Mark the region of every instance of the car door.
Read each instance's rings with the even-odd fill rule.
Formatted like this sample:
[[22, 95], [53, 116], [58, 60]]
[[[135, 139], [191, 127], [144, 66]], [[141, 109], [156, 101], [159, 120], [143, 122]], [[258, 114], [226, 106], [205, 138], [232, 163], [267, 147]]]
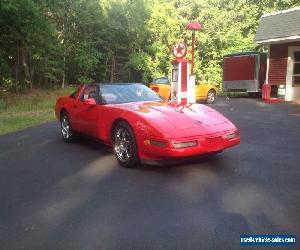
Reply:
[[[73, 104], [72, 109], [72, 122], [75, 130], [90, 136], [96, 136], [98, 127], [98, 122], [100, 118], [101, 107], [98, 103], [99, 90], [97, 84], [92, 84], [90, 85], [86, 85], [79, 96], [76, 103]], [[95, 104], [91, 104], [86, 101], [88, 99], [95, 99]]]
[[195, 85], [195, 91], [196, 99], [201, 99], [206, 98], [207, 94], [207, 89], [209, 87], [205, 84], [197, 83], [199, 84]]

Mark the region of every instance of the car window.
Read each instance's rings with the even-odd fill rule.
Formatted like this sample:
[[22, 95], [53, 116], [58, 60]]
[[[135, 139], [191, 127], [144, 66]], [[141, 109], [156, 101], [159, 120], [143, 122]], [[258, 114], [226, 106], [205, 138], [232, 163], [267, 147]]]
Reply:
[[161, 101], [162, 99], [153, 91], [144, 85], [140, 84], [119, 84], [115, 83], [117, 84], [101, 84], [100, 87], [100, 91], [102, 99], [105, 104], [112, 104], [127, 103], [131, 102], [152, 101]]
[[80, 98], [81, 101], [91, 98], [94, 98], [96, 102], [98, 98], [97, 93], [97, 89], [96, 85], [87, 85], [82, 92]]
[[72, 92], [69, 96], [69, 97], [74, 99], [78, 90], [78, 88], [76, 91]]
[[165, 78], [157, 78], [155, 81], [154, 79], [154, 83], [159, 84], [169, 84], [169, 79], [164, 77]]
[[68, 96], [71, 98], [75, 99], [78, 93], [79, 94], [81, 91], [81, 85], [77, 87], [75, 91], [74, 91]]

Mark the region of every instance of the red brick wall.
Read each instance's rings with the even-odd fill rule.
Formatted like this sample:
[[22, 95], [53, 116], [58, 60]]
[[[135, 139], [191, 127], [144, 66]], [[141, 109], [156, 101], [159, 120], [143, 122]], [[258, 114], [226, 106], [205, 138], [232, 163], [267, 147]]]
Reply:
[[268, 77], [270, 85], [271, 84], [276, 84], [285, 83], [286, 81], [287, 60], [288, 56], [288, 47], [291, 46], [300, 46], [300, 42], [292, 42], [294, 43], [273, 44], [270, 45], [270, 54], [269, 69], [269, 73]]

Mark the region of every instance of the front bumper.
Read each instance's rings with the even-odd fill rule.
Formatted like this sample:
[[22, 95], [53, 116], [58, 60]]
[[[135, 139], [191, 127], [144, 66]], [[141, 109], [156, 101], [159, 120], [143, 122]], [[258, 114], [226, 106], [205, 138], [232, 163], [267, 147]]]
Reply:
[[[139, 154], [141, 160], [160, 160], [170, 158], [178, 158], [195, 156], [204, 154], [215, 153], [234, 146], [240, 144], [240, 139], [239, 135], [231, 140], [226, 137], [229, 134], [238, 131], [227, 131], [226, 133], [204, 136], [196, 136], [185, 138], [171, 139], [165, 140], [167, 146], [163, 147], [159, 147], [154, 145], [145, 145], [143, 140], [139, 141]], [[196, 146], [187, 147], [183, 148], [174, 148], [172, 143], [177, 142], [194, 141], [198, 142]]]

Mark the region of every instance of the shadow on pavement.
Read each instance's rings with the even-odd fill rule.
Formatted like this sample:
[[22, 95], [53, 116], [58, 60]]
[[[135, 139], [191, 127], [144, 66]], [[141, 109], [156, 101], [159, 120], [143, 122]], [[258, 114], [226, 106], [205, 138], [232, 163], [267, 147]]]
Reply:
[[[0, 246], [5, 249], [184, 249], [240, 249], [239, 240], [240, 234], [283, 233], [300, 235], [298, 224], [300, 202], [299, 189], [300, 172], [296, 165], [299, 160], [299, 117], [289, 115], [296, 112], [295, 106], [287, 105], [273, 105], [261, 108], [256, 100], [231, 99], [225, 106], [221, 101], [213, 106], [234, 121], [240, 129], [242, 141], [240, 146], [227, 150], [213, 158], [205, 156], [169, 166], [143, 166], [133, 169], [121, 168], [111, 153], [111, 149], [96, 142], [85, 139], [73, 144], [66, 144], [61, 141], [56, 123], [50, 123], [0, 138]], [[275, 111], [266, 113], [264, 109], [270, 107]]]

